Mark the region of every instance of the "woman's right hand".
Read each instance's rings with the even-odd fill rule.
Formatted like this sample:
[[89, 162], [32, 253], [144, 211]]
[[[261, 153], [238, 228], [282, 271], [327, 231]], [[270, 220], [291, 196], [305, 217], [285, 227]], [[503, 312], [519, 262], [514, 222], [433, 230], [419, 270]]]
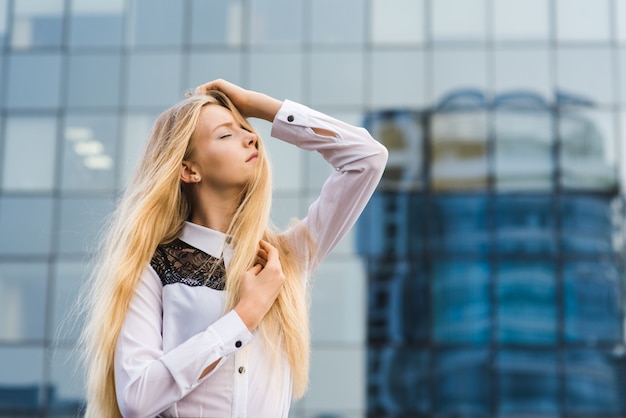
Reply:
[[241, 283], [240, 292], [240, 299], [235, 310], [251, 332], [255, 329], [269, 310], [276, 299], [285, 280], [285, 276], [282, 270], [282, 266], [280, 262], [278, 250], [266, 241], [261, 240], [259, 250], [257, 254], [257, 263], [245, 273]]

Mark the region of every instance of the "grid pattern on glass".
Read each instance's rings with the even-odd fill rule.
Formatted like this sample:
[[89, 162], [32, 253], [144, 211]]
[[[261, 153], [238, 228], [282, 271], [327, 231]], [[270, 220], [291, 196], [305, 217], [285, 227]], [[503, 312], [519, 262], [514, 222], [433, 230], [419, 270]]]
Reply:
[[16, 50], [28, 49], [38, 47], [58, 47], [62, 44], [64, 25], [64, 10], [65, 2], [62, 0], [21, 0], [13, 2], [13, 11], [11, 39], [11, 47]]

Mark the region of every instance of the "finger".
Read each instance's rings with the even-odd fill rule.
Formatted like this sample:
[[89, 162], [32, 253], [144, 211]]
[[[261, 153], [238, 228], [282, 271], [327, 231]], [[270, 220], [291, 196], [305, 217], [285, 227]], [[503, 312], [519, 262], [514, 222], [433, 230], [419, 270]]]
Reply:
[[264, 249], [259, 249], [257, 252], [257, 257], [263, 258], [263, 259], [267, 260], [268, 256], [268, 255], [267, 251], [263, 250]]
[[256, 261], [254, 262], [258, 265], [260, 265], [264, 268], [267, 262], [265, 259], [257, 257]]
[[257, 263], [251, 267], [251, 268], [247, 270], [255, 276], [256, 276], [262, 271], [263, 267], [261, 264]]

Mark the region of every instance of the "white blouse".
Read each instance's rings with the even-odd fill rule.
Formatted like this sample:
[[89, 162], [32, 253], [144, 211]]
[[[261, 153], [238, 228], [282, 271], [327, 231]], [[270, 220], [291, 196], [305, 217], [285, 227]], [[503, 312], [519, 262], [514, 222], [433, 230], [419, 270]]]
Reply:
[[[288, 416], [291, 399], [292, 378], [287, 360], [282, 358], [277, 365], [264, 350], [260, 337], [250, 332], [234, 310], [224, 314], [225, 293], [208, 286], [191, 286], [187, 283], [177, 282], [164, 284], [154, 268], [148, 266], [137, 289], [118, 339], [115, 356], [115, 383], [120, 410], [125, 417], [225, 417], [276, 418]], [[387, 161], [387, 150], [364, 129], [355, 127], [299, 104], [285, 100], [272, 123], [272, 136], [307, 150], [317, 150], [336, 169], [326, 181], [318, 198], [309, 208], [307, 216], [302, 222], [315, 244], [315, 259], [307, 262], [307, 278], [354, 224], [377, 186]], [[184, 243], [216, 258], [223, 256], [227, 270], [232, 253], [223, 233], [187, 222], [179, 238]], [[300, 227], [285, 231], [296, 252], [302, 255], [308, 254], [308, 240], [303, 238]], [[206, 377], [198, 379], [203, 370], [218, 359], [219, 363]], [[333, 132], [333, 137], [316, 134], [313, 127]]]

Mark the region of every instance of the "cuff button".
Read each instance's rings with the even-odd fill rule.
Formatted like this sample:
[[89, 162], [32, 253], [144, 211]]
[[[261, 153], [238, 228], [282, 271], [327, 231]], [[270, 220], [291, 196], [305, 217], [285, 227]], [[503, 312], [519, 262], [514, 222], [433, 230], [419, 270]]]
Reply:
[[294, 117], [293, 115], [289, 115], [287, 118], [288, 123], [289, 122], [293, 122], [294, 121]]
[[238, 348], [240, 348], [242, 346], [242, 342], [240, 341], [236, 341], [235, 343], [235, 347]]

